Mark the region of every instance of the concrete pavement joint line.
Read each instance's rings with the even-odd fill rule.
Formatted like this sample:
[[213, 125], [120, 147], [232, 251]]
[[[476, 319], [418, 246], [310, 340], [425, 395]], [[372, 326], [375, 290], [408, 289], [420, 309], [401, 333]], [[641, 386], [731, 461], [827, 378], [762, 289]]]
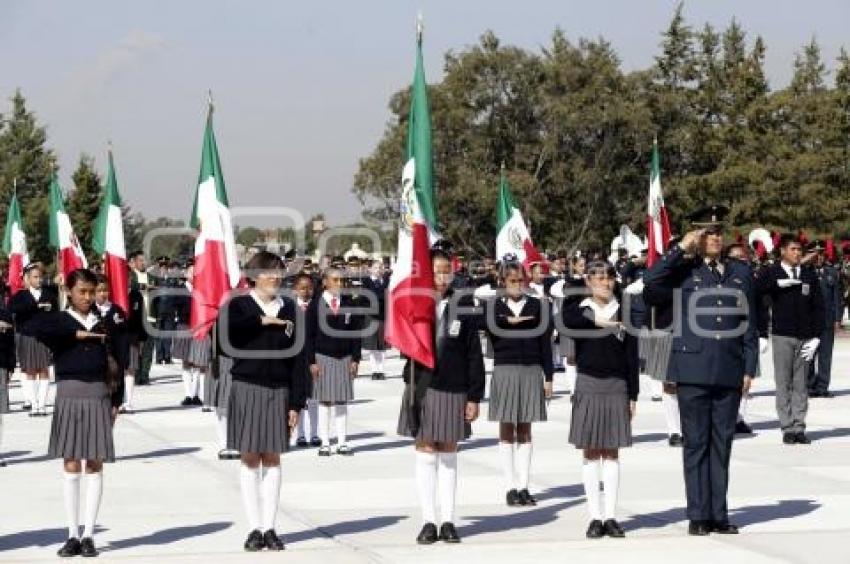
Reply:
[[[389, 562], [378, 554], [373, 552], [368, 548], [349, 541], [344, 541], [314, 523], [304, 515], [284, 504], [279, 503], [280, 510], [292, 520], [297, 522], [306, 528], [320, 532], [324, 536], [339, 545], [357, 553], [361, 553], [373, 562], [380, 563]], [[201, 450], [193, 453], [186, 453], [182, 455], [192, 460], [195, 464], [200, 465], [222, 477], [228, 475], [220, 461], [213, 461], [201, 456]], [[159, 441], [165, 446], [172, 445], [166, 439], [157, 433], [148, 429], [132, 419], [129, 422], [139, 431]], [[223, 480], [230, 489], [239, 489], [233, 487], [237, 482], [231, 475], [227, 480]]]

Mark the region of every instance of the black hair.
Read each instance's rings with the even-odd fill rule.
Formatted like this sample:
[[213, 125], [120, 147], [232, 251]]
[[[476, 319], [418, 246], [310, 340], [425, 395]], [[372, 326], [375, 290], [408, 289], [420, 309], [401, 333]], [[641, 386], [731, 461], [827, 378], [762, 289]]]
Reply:
[[313, 277], [308, 273], [302, 271], [295, 275], [293, 279], [293, 286], [297, 285], [300, 280], [305, 279], [309, 281], [311, 286], [313, 285]]
[[790, 244], [796, 243], [801, 244], [798, 236], [794, 234], [790, 233], [786, 233], [781, 235], [779, 243], [779, 248], [783, 249], [787, 248]]
[[108, 281], [105, 275], [101, 274], [96, 274], [96, 286], [102, 285], [107, 285]]
[[606, 261], [600, 260], [596, 260], [589, 263], [586, 268], [586, 275], [589, 277], [596, 275], [603, 275], [610, 278], [616, 278], [616, 271], [613, 265]]
[[39, 262], [31, 262], [26, 265], [23, 270], [23, 274], [26, 275], [32, 271], [36, 269], [43, 273], [44, 270], [42, 266]]
[[78, 283], [88, 283], [96, 286], [98, 282], [98, 279], [96, 274], [90, 270], [85, 268], [80, 268], [71, 272], [68, 276], [65, 282], [66, 286], [69, 290], [73, 289]]
[[145, 253], [141, 250], [136, 250], [129, 254], [128, 260], [132, 261], [132, 260], [141, 255], [142, 257]]
[[516, 260], [509, 260], [500, 262], [499, 271], [499, 277], [501, 280], [505, 280], [510, 272], [518, 272], [524, 275], [524, 270], [522, 264]]
[[430, 258], [432, 262], [436, 259], [439, 258], [445, 259], [446, 261], [451, 262], [451, 258], [448, 252], [441, 248], [431, 248], [430, 253]]
[[279, 270], [283, 270], [285, 267], [284, 261], [276, 254], [265, 251], [261, 251], [254, 254], [245, 266], [246, 270], [255, 272]]

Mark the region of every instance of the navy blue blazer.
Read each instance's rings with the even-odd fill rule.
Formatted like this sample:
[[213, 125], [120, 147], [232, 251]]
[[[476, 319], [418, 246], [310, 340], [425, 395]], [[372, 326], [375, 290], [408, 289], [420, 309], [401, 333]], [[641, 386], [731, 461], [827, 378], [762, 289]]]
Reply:
[[[757, 304], [752, 272], [747, 265], [735, 260], [723, 261], [723, 274], [718, 282], [702, 257], [689, 258], [677, 244], [663, 256], [644, 276], [644, 298], [649, 305], [666, 307], [673, 306], [675, 327], [667, 379], [677, 383], [735, 388], [742, 385], [744, 375], [755, 376], [758, 359]], [[742, 328], [737, 337], [729, 335], [737, 328]]]

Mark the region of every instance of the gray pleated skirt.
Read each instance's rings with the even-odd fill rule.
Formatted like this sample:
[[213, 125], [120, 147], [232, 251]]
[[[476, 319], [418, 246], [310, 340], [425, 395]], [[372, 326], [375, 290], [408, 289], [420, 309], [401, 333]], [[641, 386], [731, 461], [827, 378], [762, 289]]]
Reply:
[[16, 334], [16, 349], [18, 359], [22, 372], [36, 372], [42, 370], [46, 370], [52, 362], [51, 352], [44, 344], [30, 335]]
[[574, 358], [575, 354], [575, 343], [573, 339], [569, 337], [563, 335], [559, 335], [559, 346], [562, 357]]
[[667, 380], [667, 374], [673, 340], [672, 333], [658, 330], [653, 330], [648, 333], [646, 348], [646, 372], [652, 379], [663, 382]]
[[5, 414], [10, 413], [10, 406], [8, 385], [8, 371], [4, 368], [0, 368], [0, 414]]
[[115, 461], [111, 414], [111, 404], [106, 382], [85, 382], [77, 380], [58, 380], [57, 385], [56, 405], [53, 414], [48, 451], [49, 457], [62, 459]]
[[138, 373], [141, 363], [141, 353], [142, 341], [135, 340], [130, 346], [127, 370], [130, 373], [134, 375]]
[[651, 337], [647, 328], [641, 328], [638, 337], [638, 358], [643, 361], [647, 361], [647, 355], [649, 350]]
[[289, 442], [288, 413], [289, 407], [289, 389], [284, 387], [272, 388], [236, 379], [232, 384], [227, 415], [227, 448], [242, 453], [283, 453], [287, 451]]
[[218, 415], [226, 416], [228, 412], [228, 407], [233, 381], [231, 371], [233, 364], [233, 359], [222, 355], [219, 358], [218, 364], [219, 368], [217, 378], [213, 378], [213, 400], [212, 404], [216, 409]]
[[520, 365], [495, 365], [490, 384], [490, 394], [488, 420], [506, 423], [529, 423], [547, 420], [544, 386], [545, 378], [541, 367], [537, 365], [530, 366]]
[[369, 320], [372, 321], [377, 325], [377, 331], [370, 335], [365, 336], [362, 341], [362, 349], [370, 351], [382, 351], [387, 349], [387, 346], [385, 342], [384, 333], [385, 326], [382, 320], [373, 318]]
[[347, 356], [339, 359], [321, 354], [316, 354], [316, 361], [320, 370], [320, 376], [314, 380], [312, 398], [321, 403], [348, 403], [354, 399], [352, 379], [350, 375], [350, 368], [351, 357]]
[[614, 449], [632, 446], [631, 420], [629, 414], [629, 402], [626, 381], [618, 378], [596, 378], [578, 373], [575, 392], [572, 397], [572, 409], [569, 442], [580, 449]]
[[[211, 341], [209, 335], [199, 340], [190, 335], [183, 337], [174, 337], [172, 344], [172, 356], [180, 359], [184, 363], [203, 368], [207, 367], [211, 358]], [[181, 327], [180, 330], [186, 330], [186, 327]]]
[[397, 429], [399, 435], [414, 438], [418, 441], [425, 442], [456, 443], [471, 437], [471, 425], [465, 421], [466, 394], [442, 391], [428, 388], [422, 402], [420, 420], [420, 427], [415, 437], [412, 431], [409, 418], [410, 400], [410, 386], [406, 385], [402, 401]]

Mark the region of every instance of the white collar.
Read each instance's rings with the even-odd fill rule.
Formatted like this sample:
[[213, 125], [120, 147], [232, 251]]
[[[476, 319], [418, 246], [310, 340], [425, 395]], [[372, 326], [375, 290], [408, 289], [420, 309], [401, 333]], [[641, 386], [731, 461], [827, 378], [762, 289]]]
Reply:
[[322, 292], [322, 297], [329, 306], [331, 305], [331, 301], [335, 298], [337, 299], [337, 303], [339, 306], [340, 300], [339, 296], [335, 296], [328, 291], [326, 290]]
[[90, 311], [87, 316], [88, 317], [83, 318], [82, 315], [77, 312], [71, 308], [64, 311], [87, 329], [87, 331], [91, 331], [92, 328], [99, 322], [99, 318], [94, 314]]
[[601, 306], [594, 301], [591, 297], [587, 297], [580, 303], [580, 307], [588, 307], [592, 309], [596, 317], [605, 320], [612, 320], [619, 309], [619, 303], [616, 298], [612, 298], [605, 306]]
[[41, 298], [42, 290], [43, 289], [39, 288], [30, 287], [28, 288], [31, 294], [35, 299], [37, 301]]
[[104, 313], [108, 312], [112, 305], [112, 303], [108, 301], [101, 305], [95, 304], [98, 310]]
[[283, 305], [282, 301], [278, 296], [268, 302], [263, 302], [255, 290], [251, 290], [249, 293], [254, 300], [267, 316], [272, 317], [276, 317]]

